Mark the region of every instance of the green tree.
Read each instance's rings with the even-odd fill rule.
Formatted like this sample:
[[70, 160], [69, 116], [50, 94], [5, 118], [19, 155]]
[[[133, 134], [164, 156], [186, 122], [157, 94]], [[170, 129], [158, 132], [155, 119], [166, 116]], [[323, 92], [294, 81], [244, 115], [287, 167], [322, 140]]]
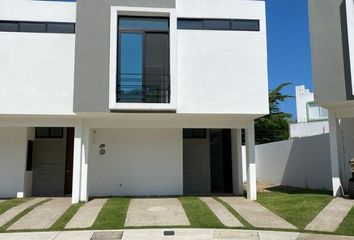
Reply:
[[289, 98], [294, 97], [290, 95], [285, 95], [281, 93], [282, 89], [292, 83], [283, 83], [274, 89], [269, 91], [269, 115], [260, 118], [255, 121], [255, 142], [258, 144], [280, 141], [289, 139], [289, 123], [292, 116], [290, 113], [286, 113], [282, 112], [279, 106], [280, 103], [285, 101]]

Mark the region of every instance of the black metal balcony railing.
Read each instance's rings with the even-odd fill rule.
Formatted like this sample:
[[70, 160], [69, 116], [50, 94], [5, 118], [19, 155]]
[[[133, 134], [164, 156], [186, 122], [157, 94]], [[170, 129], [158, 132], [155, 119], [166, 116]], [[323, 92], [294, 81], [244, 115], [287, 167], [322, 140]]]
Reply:
[[117, 102], [136, 103], [170, 103], [170, 75], [168, 74], [118, 74], [117, 95]]

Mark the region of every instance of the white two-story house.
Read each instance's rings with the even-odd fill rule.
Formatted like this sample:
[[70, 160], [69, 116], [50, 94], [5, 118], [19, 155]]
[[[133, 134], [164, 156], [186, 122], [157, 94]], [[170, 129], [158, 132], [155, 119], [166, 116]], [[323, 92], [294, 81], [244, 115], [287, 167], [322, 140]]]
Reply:
[[45, 196], [58, 196], [71, 195], [74, 203], [96, 196], [145, 196], [224, 193], [243, 194], [241, 142], [241, 129], [245, 129], [247, 153], [247, 194], [249, 199], [256, 200], [256, 169], [254, 143], [254, 120], [268, 113], [268, 97], [265, 1], [247, 0], [79, 0], [73, 2], [17, 0], [0, 0], [0, 197]]
[[354, 158], [354, 0], [309, 0], [309, 14], [311, 38], [312, 60], [314, 91], [315, 102], [328, 110], [329, 120], [330, 144], [332, 176], [333, 195], [342, 195], [347, 189], [349, 180], [352, 176], [349, 161]]

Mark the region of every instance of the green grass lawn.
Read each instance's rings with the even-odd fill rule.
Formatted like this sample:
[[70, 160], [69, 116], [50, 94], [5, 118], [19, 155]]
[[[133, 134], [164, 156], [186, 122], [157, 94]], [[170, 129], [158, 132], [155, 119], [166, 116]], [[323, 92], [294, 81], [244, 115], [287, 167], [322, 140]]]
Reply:
[[216, 197], [214, 197], [214, 199], [221, 203], [232, 215], [240, 221], [245, 228], [250, 229], [256, 229], [249, 223], [237, 212], [228, 204], [220, 199]]
[[92, 227], [92, 229], [119, 229], [124, 228], [124, 225], [127, 213], [128, 207], [130, 202], [130, 198], [120, 198], [116, 197], [118, 198], [113, 198], [109, 199], [103, 207], [96, 220]]
[[297, 227], [301, 230], [305, 228], [307, 224], [311, 222], [315, 217], [333, 198], [328, 192], [321, 191], [317, 191], [301, 189], [281, 188], [276, 188], [270, 192], [258, 193], [258, 199], [257, 201], [265, 207], [269, 209]]
[[351, 210], [343, 221], [340, 226], [337, 230], [336, 232], [337, 234], [346, 235], [354, 235], [354, 208], [351, 209]]
[[[18, 214], [12, 219], [0, 228], [0, 232], [3, 232], [9, 227], [16, 222], [21, 218], [27, 214], [35, 208], [50, 200], [51, 199], [46, 199], [26, 209]], [[17, 199], [20, 200], [22, 199]], [[23, 198], [22, 200], [24, 200]]]
[[225, 227], [218, 219], [213, 212], [209, 209], [207, 205], [197, 197], [179, 197], [179, 199], [182, 204], [188, 218], [191, 224], [191, 227], [196, 228], [223, 228]]
[[[267, 208], [297, 227], [302, 232], [307, 224], [311, 222], [315, 217], [333, 198], [330, 193], [322, 191], [315, 191], [302, 189], [284, 188], [274, 188], [267, 192], [258, 193], [258, 202]], [[129, 205], [131, 199], [123, 197], [115, 197], [109, 199], [103, 207], [93, 225], [90, 229], [96, 230], [113, 229], [123, 229]], [[191, 224], [191, 228], [226, 228], [202, 200], [195, 196], [182, 196], [178, 198], [182, 205]], [[84, 203], [79, 203], [71, 206], [56, 222], [49, 230], [64, 230], [66, 225], [77, 212]], [[345, 219], [335, 233], [343, 235], [354, 235], [354, 207]], [[16, 206], [28, 200], [29, 199], [15, 199], [0, 203], [0, 214], [11, 208]], [[220, 202], [240, 221], [241, 221], [246, 229], [255, 229], [250, 224], [237, 213], [234, 209], [224, 202], [215, 197], [216, 200]], [[25, 210], [0, 229], [0, 233], [6, 231], [6, 228], [25, 215], [34, 208], [49, 200], [48, 199]]]
[[29, 200], [25, 198], [16, 198], [18, 199], [13, 199], [5, 201], [6, 202], [1, 202], [0, 205], [0, 214], [1, 214], [14, 207], [18, 205], [27, 201]]
[[79, 204], [75, 204], [71, 205], [69, 209], [56, 221], [50, 229], [53, 230], [63, 230], [67, 224], [71, 219], [77, 212], [84, 203], [77, 203]]

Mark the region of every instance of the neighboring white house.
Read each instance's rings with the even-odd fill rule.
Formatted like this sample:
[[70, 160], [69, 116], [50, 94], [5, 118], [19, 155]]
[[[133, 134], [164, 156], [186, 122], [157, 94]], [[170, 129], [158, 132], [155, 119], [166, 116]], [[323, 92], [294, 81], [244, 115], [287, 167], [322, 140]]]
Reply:
[[333, 194], [338, 195], [342, 194], [342, 189], [346, 189], [348, 185], [348, 180], [351, 176], [349, 162], [354, 156], [354, 4], [353, 0], [309, 0], [309, 12], [312, 58], [312, 63], [314, 90], [316, 104], [327, 109], [329, 114], [330, 146], [331, 167]]
[[247, 175], [247, 193], [249, 199], [256, 200], [256, 171], [254, 137], [254, 120], [268, 113], [268, 87], [265, 2], [252, 0], [140, 0], [120, 1], [79, 0], [75, 2], [15, 0], [0, 0], [0, 198], [30, 196], [55, 196], [72, 195], [72, 202], [87, 201], [89, 197], [102, 196], [208, 194], [225, 192], [237, 194], [243, 194], [241, 140], [241, 129], [246, 129]]
[[326, 109], [319, 106], [314, 102], [314, 94], [307, 89], [306, 89], [304, 85], [300, 85], [295, 87], [296, 97], [296, 104], [297, 122], [290, 124], [290, 138], [297, 138], [306, 137], [324, 134], [329, 133], [328, 115], [328, 111]]

